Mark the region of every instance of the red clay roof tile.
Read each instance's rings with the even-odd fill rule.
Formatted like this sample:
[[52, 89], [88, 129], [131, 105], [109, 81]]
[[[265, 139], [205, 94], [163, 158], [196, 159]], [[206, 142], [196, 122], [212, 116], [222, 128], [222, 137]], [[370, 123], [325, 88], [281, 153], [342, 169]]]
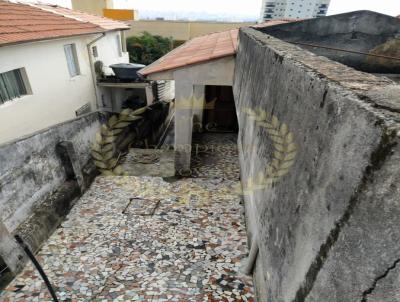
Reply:
[[[213, 33], [195, 38], [187, 42], [181, 46], [173, 50], [161, 58], [150, 65], [140, 70], [139, 73], [143, 75], [147, 75], [179, 68], [186, 66], [200, 63], [225, 57], [235, 55], [238, 43], [238, 29], [234, 29], [226, 31]], [[299, 20], [287, 19], [270, 21], [256, 26], [259, 27], [271, 26], [291, 22]]]
[[64, 8], [58, 6], [39, 4], [29, 4], [0, 0], [0, 46], [31, 41], [43, 40], [71, 36], [104, 32], [109, 30], [128, 29], [129, 26], [121, 22], [84, 13]]
[[118, 30], [129, 29], [130, 27], [129, 25], [123, 22], [114, 20], [107, 18], [99, 16], [76, 10], [73, 10], [55, 5], [34, 4], [35, 6], [43, 9], [49, 11], [62, 15], [66, 17], [78, 20], [78, 21], [87, 22], [97, 25], [106, 30]]

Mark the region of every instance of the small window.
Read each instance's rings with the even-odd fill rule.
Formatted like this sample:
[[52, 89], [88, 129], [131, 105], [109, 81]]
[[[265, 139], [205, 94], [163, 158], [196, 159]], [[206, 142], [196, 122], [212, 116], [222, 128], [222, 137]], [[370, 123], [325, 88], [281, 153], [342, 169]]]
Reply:
[[66, 57], [68, 68], [71, 78], [80, 74], [79, 64], [78, 62], [76, 48], [75, 44], [66, 44], [68, 45], [64, 45], [64, 49]]
[[97, 46], [93, 46], [92, 49], [92, 51], [93, 57], [97, 58], [98, 56], [98, 51]]
[[116, 35], [116, 42], [117, 48], [117, 52], [120, 58], [122, 55], [122, 51], [121, 40], [120, 35]]
[[24, 68], [20, 68], [3, 73], [0, 73], [0, 104], [1, 104], [28, 94], [30, 89], [27, 80]]

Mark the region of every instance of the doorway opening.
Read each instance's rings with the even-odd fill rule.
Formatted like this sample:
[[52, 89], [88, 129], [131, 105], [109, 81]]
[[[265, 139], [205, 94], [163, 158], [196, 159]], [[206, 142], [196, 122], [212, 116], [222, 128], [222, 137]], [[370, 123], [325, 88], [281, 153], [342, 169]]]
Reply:
[[203, 119], [203, 129], [208, 132], [229, 132], [238, 133], [238, 123], [233, 93], [232, 86], [221, 86], [207, 85], [205, 88], [205, 98], [206, 102]]

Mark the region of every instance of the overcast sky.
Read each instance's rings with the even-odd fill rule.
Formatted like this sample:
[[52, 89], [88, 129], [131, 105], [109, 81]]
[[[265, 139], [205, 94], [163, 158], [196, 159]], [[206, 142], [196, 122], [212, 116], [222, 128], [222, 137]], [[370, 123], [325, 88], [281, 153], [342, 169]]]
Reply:
[[[164, 10], [168, 11], [175, 10], [198, 11], [210, 11], [237, 14], [254, 14], [258, 16], [261, 6], [261, 0], [177, 0], [114, 0], [117, 6], [126, 7], [132, 6], [138, 9], [140, 15], [140, 9], [151, 10]], [[392, 15], [400, 15], [400, 0], [331, 0], [331, 4], [329, 10], [329, 14], [334, 14], [357, 10], [371, 10]]]
[[[229, 14], [236, 15], [253, 15], [258, 17], [262, 0], [174, 0], [114, 0], [116, 8], [134, 8], [139, 10], [139, 15], [141, 10], [172, 11], [204, 11], [208, 12]], [[357, 10], [371, 10], [391, 15], [400, 15], [400, 0], [331, 0], [331, 4], [329, 9], [328, 14], [334, 14]], [[42, 2], [55, 3], [65, 6], [70, 6], [70, 0], [41, 0]]]

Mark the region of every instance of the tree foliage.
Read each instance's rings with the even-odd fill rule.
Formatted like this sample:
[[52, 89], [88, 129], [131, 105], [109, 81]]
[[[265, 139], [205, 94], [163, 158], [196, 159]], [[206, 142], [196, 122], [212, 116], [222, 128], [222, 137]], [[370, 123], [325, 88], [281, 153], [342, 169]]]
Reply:
[[143, 32], [141, 36], [128, 37], [127, 42], [127, 49], [129, 53], [130, 62], [134, 63], [138, 63], [147, 65], [150, 64], [164, 55], [173, 49], [174, 45], [172, 38], [166, 38], [148, 33], [149, 32]]

